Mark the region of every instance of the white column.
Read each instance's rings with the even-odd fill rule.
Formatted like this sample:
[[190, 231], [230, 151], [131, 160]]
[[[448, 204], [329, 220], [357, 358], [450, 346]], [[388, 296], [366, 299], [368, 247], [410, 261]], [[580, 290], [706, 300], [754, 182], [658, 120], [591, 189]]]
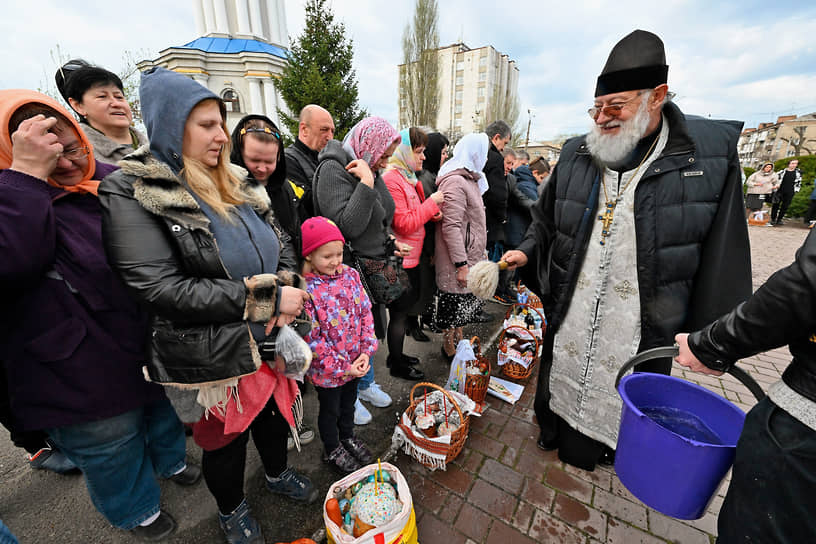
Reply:
[[261, 80], [263, 88], [265, 113], [264, 114], [275, 122], [278, 127], [280, 127], [280, 123], [278, 117], [276, 103], [276, 93], [272, 78], [265, 78]]
[[226, 7], [226, 0], [213, 0], [215, 12], [215, 17], [217, 32], [225, 34], [229, 34], [229, 25]]
[[260, 0], [249, 0], [250, 14], [250, 21], [252, 33], [261, 38], [266, 38], [263, 31], [263, 22], [261, 12]]
[[238, 33], [243, 34], [251, 34], [251, 29], [247, 1], [248, 0], [236, 0], [236, 7], [238, 22]]
[[268, 40], [270, 42], [276, 44], [280, 43], [279, 30], [277, 22], [278, 13], [277, 10], [276, 0], [264, 0], [266, 20], [269, 31]]
[[205, 32], [205, 36], [217, 30], [215, 15], [213, 4], [213, 0], [200, 0], [203, 2], [204, 20], [206, 29]]
[[254, 77], [247, 78], [249, 86], [250, 102], [250, 108], [247, 113], [256, 113], [263, 111], [263, 103], [261, 91], [261, 83], [260, 78]]
[[206, 33], [206, 27], [204, 11], [202, 0], [193, 0], [193, 6], [196, 29], [198, 36], [204, 36]]
[[278, 24], [279, 44], [285, 48], [289, 48], [287, 25], [286, 21], [285, 4], [284, 0], [273, 0], [277, 6], [278, 18]]

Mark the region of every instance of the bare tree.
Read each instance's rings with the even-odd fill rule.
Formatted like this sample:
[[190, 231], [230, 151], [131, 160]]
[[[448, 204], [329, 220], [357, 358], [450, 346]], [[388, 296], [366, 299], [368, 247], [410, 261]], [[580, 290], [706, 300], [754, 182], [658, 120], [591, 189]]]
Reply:
[[416, 0], [413, 20], [406, 25], [402, 40], [404, 61], [399, 70], [401, 92], [400, 123], [404, 126], [421, 126], [436, 127], [439, 100], [438, 79], [438, 51], [439, 43], [438, 20], [438, 7], [437, 0]]
[[807, 144], [811, 142], [816, 142], [816, 139], [812, 138], [804, 138], [807, 130], [807, 126], [796, 126], [792, 128], [796, 135], [790, 138], [782, 137], [780, 139], [788, 143], [794, 150], [793, 156], [797, 156], [813, 154], [813, 152]]
[[519, 98], [515, 90], [508, 85], [506, 89], [502, 90], [498, 82], [494, 84], [484, 115], [480, 115], [474, 128], [477, 131], [484, 131], [486, 126], [491, 122], [500, 119], [504, 120], [511, 127], [512, 137], [509, 145], [515, 147], [524, 142], [524, 127], [520, 117], [521, 110]]

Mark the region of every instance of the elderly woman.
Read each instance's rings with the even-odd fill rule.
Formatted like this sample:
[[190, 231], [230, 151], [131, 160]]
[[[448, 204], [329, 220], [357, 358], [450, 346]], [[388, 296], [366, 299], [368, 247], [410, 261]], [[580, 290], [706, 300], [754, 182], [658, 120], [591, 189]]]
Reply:
[[465, 135], [455, 146], [453, 157], [441, 167], [437, 179], [437, 187], [445, 194], [443, 219], [436, 233], [435, 261], [437, 284], [440, 291], [438, 307], [437, 323], [443, 330], [443, 341], [442, 354], [449, 362], [453, 359], [456, 345], [463, 335], [462, 327], [474, 320], [474, 316], [480, 307], [479, 300], [467, 289], [467, 279], [469, 267], [484, 259], [487, 238], [485, 213], [481, 195], [487, 190], [487, 182], [482, 171], [487, 158], [489, 143], [486, 133]]
[[[395, 207], [394, 202], [379, 172], [385, 166], [401, 140], [399, 133], [384, 119], [377, 117], [369, 117], [362, 120], [350, 130], [343, 143], [331, 140], [321, 152], [313, 186], [315, 213], [329, 218], [337, 224], [350, 247], [356, 255], [371, 258], [385, 258], [389, 240], [393, 238], [391, 228]], [[393, 400], [374, 381], [373, 364], [368, 373], [360, 379], [355, 407], [355, 425], [370, 423], [372, 416], [360, 401], [364, 400], [378, 407], [388, 407]], [[383, 307], [381, 301], [372, 300], [375, 326], [380, 323], [378, 337], [382, 337], [382, 317]], [[351, 255], [346, 255], [347, 264], [354, 265]]]
[[411, 252], [403, 261], [404, 267], [408, 274], [411, 285], [400, 297], [389, 305], [389, 319], [387, 335], [389, 352], [388, 361], [392, 376], [416, 380], [419, 371], [410, 365], [419, 363], [418, 359], [405, 355], [403, 349], [408, 314], [420, 296], [420, 270], [419, 266], [425, 238], [425, 224], [433, 220], [439, 220], [443, 216], [440, 207], [444, 199], [444, 194], [438, 190], [432, 193], [426, 198], [423, 186], [415, 175], [421, 168], [428, 139], [426, 133], [418, 128], [412, 128], [401, 131], [401, 143], [389, 160], [388, 167], [383, 179], [395, 203], [393, 227], [397, 240], [412, 247]]
[[93, 503], [112, 525], [154, 541], [171, 534], [177, 524], [160, 508], [157, 475], [190, 485], [200, 478], [199, 468], [185, 464], [185, 441], [182, 425], [159, 386], [145, 381], [141, 372], [146, 358], [147, 319], [108, 264], [102, 240], [102, 209], [97, 194], [99, 180], [116, 168], [94, 161], [91, 145], [70, 115], [49, 97], [32, 91], [0, 91], [0, 178], [0, 280], [5, 291], [0, 359], [4, 362], [15, 421], [23, 430], [43, 430], [82, 471]]
[[103, 68], [90, 65], [79, 59], [70, 61], [58, 69], [55, 75], [57, 87], [62, 96], [79, 117], [83, 129], [94, 148], [95, 156], [102, 162], [114, 164], [139, 147], [147, 143], [146, 136], [132, 127], [132, 112], [124, 92], [122, 80], [115, 74]]
[[308, 478], [287, 467], [287, 437], [302, 417], [302, 405], [296, 382], [284, 376], [275, 356], [258, 350], [275, 326], [292, 322], [300, 313], [307, 294], [293, 285], [302, 285], [302, 279], [290, 270], [297, 265], [288, 238], [278, 228], [264, 187], [229, 162], [230, 146], [225, 121], [225, 106], [218, 96], [188, 77], [158, 67], [142, 74], [140, 93], [151, 146], [120, 162], [122, 169], [107, 178], [99, 190], [104, 208], [104, 229], [110, 260], [136, 296], [152, 314], [151, 356], [146, 369], [152, 381], [164, 384], [181, 421], [193, 423], [193, 439], [203, 448], [202, 465], [205, 481], [217, 504], [221, 527], [229, 543], [263, 541], [260, 527], [252, 516], [244, 494], [244, 470], [250, 433], [262, 459], [267, 490], [306, 502], [314, 501], [318, 493]]

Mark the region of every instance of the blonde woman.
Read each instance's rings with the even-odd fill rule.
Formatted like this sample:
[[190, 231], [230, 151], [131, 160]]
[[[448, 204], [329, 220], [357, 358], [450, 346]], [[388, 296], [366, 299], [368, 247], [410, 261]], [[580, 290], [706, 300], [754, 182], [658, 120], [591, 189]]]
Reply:
[[152, 314], [151, 355], [146, 371], [152, 381], [162, 383], [181, 420], [193, 424], [193, 439], [203, 448], [202, 467], [206, 484], [217, 501], [221, 526], [229, 543], [263, 541], [260, 526], [250, 513], [243, 490], [246, 447], [251, 433], [266, 473], [266, 486], [270, 491], [310, 503], [318, 493], [307, 477], [287, 467], [287, 437], [301, 417], [302, 406], [296, 382], [284, 376], [272, 355], [260, 353], [258, 347], [276, 326], [292, 322], [301, 311], [308, 294], [294, 286], [303, 286], [302, 279], [291, 271], [297, 264], [288, 238], [278, 228], [264, 187], [246, 176], [246, 171], [229, 165], [230, 149], [223, 102], [209, 90], [189, 78], [159, 67], [143, 73], [140, 91], [144, 118], [151, 144], [120, 162], [122, 170], [106, 179], [99, 192], [104, 208], [103, 224], [109, 257], [127, 284]]

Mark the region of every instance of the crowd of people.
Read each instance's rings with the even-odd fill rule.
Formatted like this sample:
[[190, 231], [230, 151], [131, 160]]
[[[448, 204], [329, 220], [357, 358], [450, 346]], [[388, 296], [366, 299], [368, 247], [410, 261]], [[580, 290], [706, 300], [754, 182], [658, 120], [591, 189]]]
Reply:
[[[288, 452], [320, 436], [324, 462], [341, 473], [356, 471], [375, 457], [354, 429], [374, 417], [365, 404], [387, 408], [393, 399], [375, 380], [374, 357], [383, 339], [389, 375], [408, 382], [425, 379], [420, 360], [405, 351], [405, 337], [430, 341], [424, 330], [440, 334], [441, 357], [451, 361], [466, 324], [494, 319], [467, 287], [469, 269], [486, 258], [507, 263], [493, 299], [513, 304], [519, 279], [541, 297], [548, 322], [535, 401], [541, 450], [557, 450], [561, 461], [586, 470], [614, 461], [620, 411], [614, 380], [623, 363], [644, 349], [672, 343], [679, 332], [709, 326], [681, 342], [680, 362], [702, 371], [721, 371], [744, 353], [791, 342], [797, 345], [796, 360], [761, 410], [783, 410], [790, 439], [806, 440], [810, 457], [792, 464], [800, 481], [795, 500], [781, 491], [757, 502], [763, 490], [791, 477], [785, 468], [757, 475], [755, 467], [779, 454], [759, 430], [739, 446], [737, 467], [720, 521], [722, 537], [782, 535], [792, 541], [814, 529], [808, 516], [791, 508], [782, 532], [759, 513], [805, 499], [813, 481], [813, 336], [813, 312], [790, 313], [790, 333], [773, 334], [750, 316], [783, 313], [773, 277], [766, 290], [751, 299], [750, 255], [744, 209], [753, 210], [775, 189], [772, 223], [780, 223], [802, 178], [795, 161], [779, 174], [769, 164], [748, 180], [749, 192], [744, 204], [735, 143], [742, 124], [687, 116], [671, 101], [663, 42], [653, 33], [636, 30], [615, 45], [597, 81], [590, 134], [566, 142], [557, 167], [509, 147], [511, 128], [501, 119], [451, 145], [445, 135], [423, 127], [394, 128], [383, 117], [365, 117], [338, 142], [331, 112], [316, 104], [302, 108], [295, 143], [285, 148], [278, 126], [264, 115], [247, 115], [229, 133], [223, 99], [187, 76], [155, 66], [141, 75], [140, 96], [146, 135], [134, 129], [122, 83], [114, 73], [81, 60], [68, 61], [56, 74], [57, 87], [76, 117], [53, 99], [33, 91], [0, 91], [0, 244], [6, 257], [0, 265], [4, 304], [0, 362], [0, 417], [33, 468], [82, 473], [94, 506], [112, 525], [151, 541], [163, 540], [177, 528], [173, 517], [160, 507], [159, 477], [188, 487], [203, 479], [214, 499], [227, 543], [264, 541], [243, 489], [249, 437], [260, 454], [268, 491], [310, 504], [319, 496], [310, 478], [288, 465]], [[779, 289], [812, 306], [812, 248], [807, 244]], [[313, 387], [318, 398], [317, 433], [304, 424], [302, 395]], [[186, 460], [185, 430], [203, 451], [201, 468]], [[670, 359], [643, 365], [638, 371], [670, 373]], [[305, 386], [297, 381], [300, 359], [310, 360]], [[764, 338], [747, 346], [735, 339]]]

